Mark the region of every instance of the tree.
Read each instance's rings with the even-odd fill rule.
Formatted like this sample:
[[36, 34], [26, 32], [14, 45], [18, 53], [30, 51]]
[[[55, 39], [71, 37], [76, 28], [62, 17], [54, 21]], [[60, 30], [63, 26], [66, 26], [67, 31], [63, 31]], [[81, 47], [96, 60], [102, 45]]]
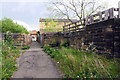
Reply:
[[46, 26], [44, 30], [44, 32], [55, 32], [62, 31], [62, 26], [58, 26], [58, 22], [57, 21], [59, 20], [55, 19], [48, 19], [50, 18], [46, 19], [45, 26]]
[[26, 28], [21, 25], [18, 24], [13, 22], [13, 20], [6, 18], [5, 18], [1, 20], [0, 21], [2, 24], [0, 27], [2, 28], [2, 32], [5, 33], [9, 31], [9, 32], [14, 33], [24, 33], [28, 34], [29, 33]]
[[37, 31], [37, 36], [40, 36], [40, 31]]
[[99, 4], [94, 0], [67, 0], [66, 2], [64, 1], [51, 1], [51, 3], [53, 7], [51, 10], [55, 13], [54, 16], [60, 16], [64, 18], [66, 17], [66, 18], [72, 22], [71, 18], [72, 19], [73, 18], [81, 20], [81, 19], [87, 17], [85, 16], [89, 16], [96, 12], [97, 12], [104, 9], [106, 7], [101, 4]]

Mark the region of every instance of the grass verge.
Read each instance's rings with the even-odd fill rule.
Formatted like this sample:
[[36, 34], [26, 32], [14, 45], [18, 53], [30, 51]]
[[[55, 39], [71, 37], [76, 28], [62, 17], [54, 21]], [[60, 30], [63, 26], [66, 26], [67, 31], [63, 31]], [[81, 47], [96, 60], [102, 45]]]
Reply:
[[44, 51], [48, 53], [50, 56], [56, 60], [61, 70], [63, 71], [65, 79], [66, 78], [108, 78], [112, 79], [115, 78], [119, 78], [120, 76], [119, 63], [114, 59], [107, 59], [102, 56], [101, 56], [94, 54], [83, 51], [76, 50], [71, 48], [67, 48], [63, 47], [59, 48], [52, 48], [48, 46], [45, 46], [44, 49]]
[[2, 72], [1, 76], [2, 74], [2, 79], [7, 78], [11, 78], [11, 77], [17, 68], [15, 65], [16, 65], [16, 58], [20, 56], [19, 54], [20, 54], [19, 48], [18, 50], [16, 47], [10, 45], [9, 43], [3, 42], [2, 45], [2, 52], [1, 56], [2, 60]]

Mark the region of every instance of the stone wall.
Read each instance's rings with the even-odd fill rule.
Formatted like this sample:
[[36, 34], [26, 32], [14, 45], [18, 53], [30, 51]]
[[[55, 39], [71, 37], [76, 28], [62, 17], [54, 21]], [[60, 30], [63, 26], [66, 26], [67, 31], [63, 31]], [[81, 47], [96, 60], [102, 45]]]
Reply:
[[83, 29], [78, 31], [79, 32], [71, 32], [65, 33], [67, 32], [59, 32], [47, 33], [43, 33], [42, 36], [42, 42], [41, 42], [43, 46], [46, 45], [51, 45], [56, 46], [54, 45], [58, 46], [62, 44], [66, 41], [68, 41], [70, 43], [70, 47], [81, 50], [89, 50], [91, 46], [94, 46], [95, 48], [95, 53], [98, 54], [107, 56], [112, 57], [116, 57], [120, 58], [120, 22], [119, 24], [120, 20], [120, 19], [112, 19], [108, 20], [101, 22], [88, 25]]
[[7, 34], [7, 36], [6, 35], [4, 32], [2, 35], [2, 39], [5, 40], [5, 37], [9, 36], [11, 36], [13, 40], [14, 46], [25, 46], [29, 45], [32, 41], [32, 39], [30, 35], [23, 33], [11, 33]]

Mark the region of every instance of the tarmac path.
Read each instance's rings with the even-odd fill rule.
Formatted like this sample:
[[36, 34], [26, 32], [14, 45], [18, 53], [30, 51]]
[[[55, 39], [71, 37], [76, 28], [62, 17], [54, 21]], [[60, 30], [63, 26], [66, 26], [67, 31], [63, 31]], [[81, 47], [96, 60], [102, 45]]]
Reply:
[[50, 57], [51, 56], [49, 56], [43, 51], [42, 50], [40, 47], [40, 44], [37, 42], [32, 42], [30, 45], [30, 49], [28, 50], [26, 50], [26, 52], [21, 54], [20, 58], [17, 59], [18, 70], [14, 73], [13, 78], [62, 78], [61, 73], [60, 73], [58, 68], [55, 63]]

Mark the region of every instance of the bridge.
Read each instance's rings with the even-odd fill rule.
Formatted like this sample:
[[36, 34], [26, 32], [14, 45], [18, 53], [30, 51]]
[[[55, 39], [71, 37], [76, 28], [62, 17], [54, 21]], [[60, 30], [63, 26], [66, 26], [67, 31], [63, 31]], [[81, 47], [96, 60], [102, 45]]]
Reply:
[[63, 30], [62, 32], [58, 32], [44, 33], [40, 36], [42, 36], [42, 40], [40, 40], [40, 43], [43, 45], [55, 45], [59, 46], [60, 45], [64, 42], [66, 41], [70, 43], [70, 47], [72, 47], [76, 49], [88, 50], [88, 49], [90, 46], [91, 45], [95, 46], [95, 53], [97, 54], [104, 55], [108, 57], [116, 57], [120, 58], [120, 26], [120, 9], [118, 8], [110, 8], [110, 9], [103, 11], [93, 15], [87, 17], [78, 21], [74, 22], [71, 23], [64, 26], [63, 25]]

